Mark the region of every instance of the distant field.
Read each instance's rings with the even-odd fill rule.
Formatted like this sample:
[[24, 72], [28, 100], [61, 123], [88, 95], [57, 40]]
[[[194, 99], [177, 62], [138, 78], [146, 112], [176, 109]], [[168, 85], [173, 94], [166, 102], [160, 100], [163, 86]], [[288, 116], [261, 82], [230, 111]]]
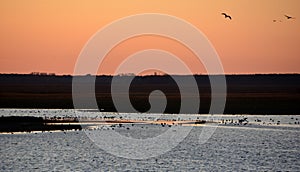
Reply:
[[[224, 114], [300, 114], [300, 75], [296, 74], [285, 74], [277, 75], [226, 75], [227, 87], [227, 98], [225, 110]], [[73, 108], [72, 93], [72, 76], [48, 76], [22, 75], [4, 74], [0, 76], [0, 108]], [[154, 90], [158, 89], [164, 92], [168, 101], [165, 113], [179, 113], [181, 100], [179, 90], [174, 80], [169, 76], [146, 76], [142, 77], [136, 77], [133, 81], [130, 87], [130, 98], [133, 105], [138, 111], [143, 112], [147, 111], [150, 107], [148, 100], [149, 93]], [[98, 106], [106, 111], [116, 111], [112, 101], [110, 87], [112, 76], [97, 76], [95, 88]], [[211, 102], [211, 91], [208, 76], [202, 75], [195, 76], [198, 85], [200, 94], [200, 106], [199, 113], [208, 113]], [[125, 94], [121, 94], [117, 97], [121, 98]]]

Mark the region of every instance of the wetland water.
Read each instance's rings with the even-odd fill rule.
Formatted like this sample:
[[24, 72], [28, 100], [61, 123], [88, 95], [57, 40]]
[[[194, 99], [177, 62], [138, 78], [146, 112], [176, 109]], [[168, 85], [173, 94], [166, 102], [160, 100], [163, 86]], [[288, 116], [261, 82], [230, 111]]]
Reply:
[[[191, 115], [187, 114], [175, 118], [187, 119], [203, 119], [221, 122], [212, 135], [205, 143], [199, 143], [199, 135], [205, 126], [203, 125], [198, 125], [192, 129], [188, 136], [174, 148], [167, 152], [158, 156], [147, 159], [135, 160], [118, 157], [108, 153], [96, 145], [87, 135], [88, 132], [117, 132], [127, 137], [142, 139], [155, 136], [169, 129], [176, 130], [176, 126], [169, 127], [158, 124], [133, 124], [111, 125], [103, 124], [92, 130], [84, 131], [24, 133], [20, 134], [0, 134], [0, 157], [1, 161], [0, 166], [0, 171], [63, 171], [67, 170], [78, 171], [94, 171], [99, 170], [104, 171], [111, 170], [115, 171], [132, 170], [142, 170], [203, 171], [230, 171], [234, 170], [279, 171], [299, 171], [300, 167], [300, 136], [299, 115], [196, 115]], [[75, 116], [74, 110], [56, 109], [57, 110], [39, 109], [1, 109], [0, 112], [2, 116], [46, 116], [50, 117], [59, 116]], [[100, 113], [82, 110], [77, 113], [83, 117], [119, 116], [130, 119], [156, 119], [158, 118], [166, 120], [174, 118], [174, 115], [151, 114], [128, 114]], [[238, 120], [247, 118], [247, 122], [238, 125]]]

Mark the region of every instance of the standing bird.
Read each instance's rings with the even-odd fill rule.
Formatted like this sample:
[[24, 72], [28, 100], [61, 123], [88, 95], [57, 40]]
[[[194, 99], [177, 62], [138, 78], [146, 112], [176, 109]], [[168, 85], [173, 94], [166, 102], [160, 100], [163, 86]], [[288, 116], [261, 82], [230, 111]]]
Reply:
[[295, 19], [295, 18], [287, 15], [283, 15], [288, 19]]
[[230, 18], [228, 19], [232, 20], [231, 16], [226, 14], [227, 13], [222, 13], [220, 14], [224, 15], [225, 18]]

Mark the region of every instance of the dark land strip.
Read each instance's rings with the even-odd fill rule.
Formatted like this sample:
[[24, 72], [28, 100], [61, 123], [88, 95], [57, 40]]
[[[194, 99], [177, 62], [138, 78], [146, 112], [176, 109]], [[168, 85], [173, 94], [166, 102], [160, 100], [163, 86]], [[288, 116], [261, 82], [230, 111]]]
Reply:
[[[226, 75], [227, 89], [227, 94], [224, 114], [300, 114], [300, 74], [262, 74], [260, 75]], [[0, 77], [0, 108], [65, 108], [67, 109], [74, 108], [72, 98], [72, 76], [63, 76], [8, 74], [2, 74]], [[168, 102], [164, 113], [179, 113], [181, 101], [192, 101], [194, 96], [191, 92], [190, 96], [181, 98], [178, 86], [174, 80], [169, 76], [136, 76], [132, 82], [129, 90], [130, 100], [134, 108], [140, 112], [144, 112], [148, 111], [150, 107], [149, 100], [149, 94], [155, 90], [161, 90], [166, 96]], [[95, 92], [99, 109], [103, 109], [103, 111], [112, 112], [116, 111], [111, 95], [111, 86], [112, 76], [97, 76], [95, 84]], [[204, 114], [209, 113], [211, 102], [211, 89], [208, 75], [197, 75], [195, 78], [197, 82], [200, 94], [200, 105], [199, 112]], [[126, 92], [115, 95], [121, 100], [126, 94]], [[123, 80], [130, 76], [119, 77], [121, 87]], [[174, 76], [183, 80], [188, 76]], [[80, 76], [83, 78], [87, 78], [91, 76]], [[81, 108], [92, 108], [85, 106]], [[86, 99], [87, 94], [83, 94]], [[187, 82], [186, 87], [190, 86]]]
[[[81, 130], [82, 126], [78, 124], [78, 120], [75, 118], [71, 120], [46, 119], [41, 117], [25, 116], [11, 116], [7, 117], [1, 116], [0, 119], [0, 133], [3, 132], [11, 133], [16, 132], [22, 132], [43, 131], [47, 131], [58, 130], [62, 131], [69, 130]], [[71, 125], [58, 125], [61, 123], [74, 123]], [[53, 123], [57, 123], [54, 126]]]

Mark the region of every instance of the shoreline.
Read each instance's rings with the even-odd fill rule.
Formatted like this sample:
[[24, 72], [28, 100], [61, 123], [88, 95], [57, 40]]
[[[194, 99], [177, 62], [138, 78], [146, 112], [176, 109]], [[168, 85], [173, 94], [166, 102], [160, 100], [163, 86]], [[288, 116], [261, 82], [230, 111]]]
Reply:
[[[137, 125], [157, 125], [162, 127], [183, 126], [202, 126], [206, 125], [235, 126], [246, 126], [269, 127], [299, 127], [300, 123], [300, 115], [270, 115], [272, 116], [264, 115], [211, 115], [204, 115], [196, 114], [177, 116], [176, 114], [172, 115], [164, 114], [166, 115], [152, 114], [111, 114], [109, 117], [108, 114], [101, 114], [95, 115], [87, 113], [85, 116], [78, 117], [66, 116], [50, 116], [38, 117], [31, 113], [32, 116], [22, 116], [20, 115], [0, 116], [0, 134], [3, 133], [12, 134], [20, 132], [22, 133], [43, 132], [62, 131], [60, 132], [77, 131], [110, 129], [114, 130], [114, 127], [119, 128], [126, 128]], [[40, 115], [45, 113], [38, 111]]]
[[19, 132], [30, 133], [34, 131], [39, 131], [43, 132], [48, 131], [62, 131], [62, 132], [70, 130], [76, 130], [74, 131], [88, 129], [93, 126], [104, 125], [111, 125], [134, 124], [159, 124], [163, 126], [193, 124], [200, 124], [211, 123], [204, 120], [182, 120], [178, 121], [164, 120], [143, 120], [121, 119], [105, 119], [101, 118], [92, 120], [86, 120], [75, 117], [66, 119], [52, 119], [39, 117], [27, 116], [0, 116], [0, 133], [12, 133]]

